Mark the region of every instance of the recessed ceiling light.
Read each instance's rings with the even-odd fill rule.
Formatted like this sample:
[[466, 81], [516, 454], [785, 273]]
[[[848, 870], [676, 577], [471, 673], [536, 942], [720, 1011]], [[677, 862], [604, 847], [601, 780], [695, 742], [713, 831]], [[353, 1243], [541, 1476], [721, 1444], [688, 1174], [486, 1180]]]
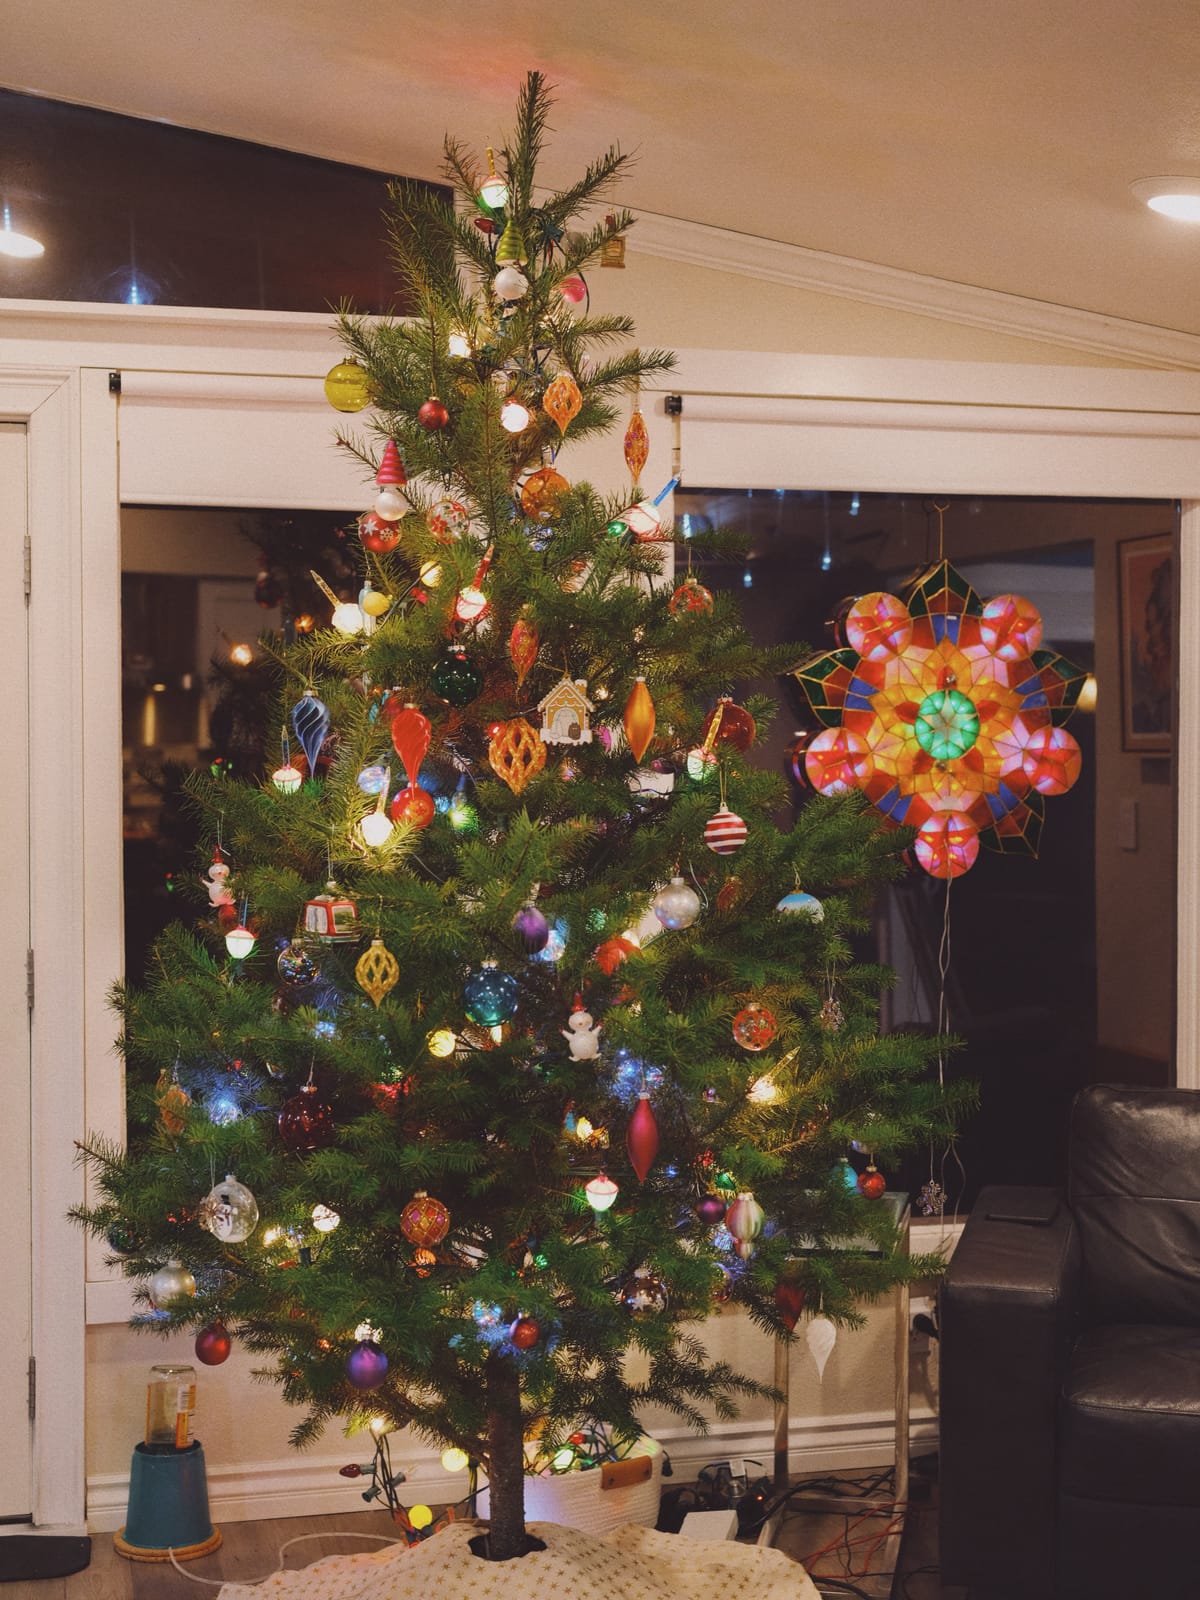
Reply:
[[35, 258], [44, 254], [44, 245], [33, 237], [13, 230], [8, 204], [3, 206], [3, 219], [0, 228], [0, 253], [14, 258]]
[[1167, 176], [1137, 180], [1130, 187], [1135, 196], [1156, 212], [1176, 220], [1200, 223], [1200, 177]]

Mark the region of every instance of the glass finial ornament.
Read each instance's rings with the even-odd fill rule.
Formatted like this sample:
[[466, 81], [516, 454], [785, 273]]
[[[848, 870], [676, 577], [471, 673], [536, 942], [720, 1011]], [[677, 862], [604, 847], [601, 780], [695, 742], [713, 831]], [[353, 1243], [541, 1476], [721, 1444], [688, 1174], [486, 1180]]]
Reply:
[[431, 506], [427, 515], [428, 530], [439, 543], [448, 544], [460, 540], [470, 529], [470, 515], [465, 506], [458, 500], [447, 496], [440, 499]]
[[450, 1226], [450, 1213], [443, 1203], [423, 1190], [418, 1190], [402, 1210], [400, 1217], [400, 1230], [406, 1240], [415, 1245], [425, 1248], [433, 1248], [445, 1238]]
[[823, 1381], [824, 1370], [836, 1343], [837, 1335], [836, 1325], [828, 1318], [823, 1315], [818, 1315], [810, 1320], [806, 1333], [806, 1344], [817, 1368], [819, 1381]]
[[778, 1023], [773, 1013], [765, 1007], [752, 1001], [733, 1017], [732, 1030], [735, 1041], [743, 1048], [752, 1052], [758, 1052], [768, 1047], [778, 1034]]
[[196, 1278], [179, 1260], [172, 1258], [151, 1276], [147, 1285], [151, 1303], [156, 1310], [165, 1311], [179, 1308], [196, 1296]]
[[858, 1176], [857, 1187], [860, 1193], [869, 1200], [876, 1200], [882, 1197], [887, 1187], [887, 1181], [884, 1175], [879, 1172], [872, 1161], [864, 1171]]
[[384, 519], [374, 511], [369, 511], [359, 516], [357, 524], [360, 541], [365, 549], [377, 554], [387, 554], [395, 550], [399, 543], [401, 535], [397, 522]]
[[412, 702], [405, 704], [396, 714], [391, 723], [391, 731], [393, 744], [404, 766], [409, 785], [416, 785], [420, 769], [430, 746], [432, 730], [429, 720]]
[[1076, 706], [1087, 675], [1063, 656], [1042, 647], [1042, 617], [1026, 598], [1006, 593], [984, 603], [962, 575], [944, 559], [925, 573], [906, 599], [878, 591], [857, 598], [844, 616], [845, 644], [804, 664], [795, 672], [822, 726], [805, 750], [805, 772], [814, 788], [829, 795], [857, 787], [893, 823], [917, 829], [914, 850], [919, 865], [935, 878], [950, 879], [969, 871], [982, 846], [999, 852], [1037, 855], [1047, 796], [1065, 792], [1077, 780], [1081, 762], [1079, 746], [1063, 726]]
[[509, 190], [507, 180], [496, 171], [493, 148], [488, 147], [486, 151], [488, 170], [479, 187], [479, 197], [487, 208], [494, 211], [501, 210], [507, 205]]
[[814, 896], [797, 888], [784, 895], [776, 904], [776, 911], [790, 915], [802, 915], [815, 924], [823, 921], [825, 914], [823, 904]]
[[595, 708], [586, 691], [587, 685], [584, 679], [572, 680], [565, 675], [537, 705], [542, 717], [540, 736], [544, 743], [576, 745], [592, 742], [593, 735], [588, 716]]
[[306, 690], [291, 712], [291, 722], [293, 730], [305, 754], [310, 776], [316, 777], [318, 759], [330, 730], [331, 719], [329, 710], [317, 696], [312, 688]]
[[297, 988], [313, 983], [320, 974], [320, 964], [316, 949], [312, 942], [296, 937], [289, 941], [280, 952], [277, 958], [277, 970], [280, 980], [290, 987]]
[[656, 712], [650, 692], [643, 676], [637, 676], [624, 708], [623, 725], [629, 747], [636, 761], [641, 762], [653, 739], [656, 722]]
[[724, 1226], [733, 1237], [738, 1255], [744, 1260], [748, 1260], [754, 1252], [754, 1242], [762, 1232], [766, 1216], [751, 1191], [743, 1191], [738, 1194], [726, 1212]]
[[672, 878], [667, 886], [656, 893], [650, 904], [655, 916], [665, 929], [676, 931], [690, 927], [700, 915], [701, 903], [699, 896], [683, 877], [677, 875]]
[[542, 771], [546, 762], [546, 747], [530, 723], [522, 716], [497, 724], [489, 742], [488, 759], [493, 770], [508, 786], [514, 794], [521, 794], [532, 777]]
[[695, 578], [689, 574], [685, 581], [673, 593], [668, 609], [672, 617], [680, 618], [711, 613], [714, 605], [713, 594]]
[[355, 413], [365, 408], [371, 403], [371, 389], [369, 375], [356, 360], [348, 359], [338, 363], [326, 374], [323, 387], [326, 399], [333, 408], [344, 413]]
[[513, 665], [516, 678], [516, 685], [519, 690], [536, 660], [540, 642], [538, 631], [532, 622], [523, 617], [519, 617], [512, 627], [509, 642], [509, 654]]
[[548, 920], [531, 900], [514, 917], [512, 925], [514, 931], [519, 937], [526, 952], [531, 955], [535, 955], [544, 949], [550, 937], [550, 926]]
[[561, 435], [580, 411], [582, 404], [582, 394], [574, 377], [569, 372], [560, 374], [546, 387], [542, 403], [543, 409], [555, 423]]
[[278, 1114], [277, 1125], [281, 1141], [290, 1152], [303, 1154], [325, 1148], [332, 1144], [336, 1137], [336, 1125], [332, 1108], [320, 1098], [316, 1086], [310, 1081], [284, 1103]]
[[419, 424], [429, 432], [439, 431], [448, 426], [450, 419], [449, 411], [436, 394], [431, 394], [418, 410], [417, 416]]
[[495, 961], [485, 961], [477, 970], [469, 975], [464, 985], [463, 993], [464, 1009], [469, 1020], [481, 1026], [491, 1027], [502, 1024], [511, 1018], [517, 1007], [519, 990], [516, 980], [511, 974], [500, 971]]
[[642, 472], [647, 461], [649, 450], [649, 437], [639, 401], [635, 399], [634, 407], [624, 435], [623, 446], [624, 458], [632, 479], [635, 496], [639, 490]]
[[723, 804], [706, 824], [704, 834], [705, 843], [709, 849], [720, 855], [733, 854], [745, 844], [748, 834], [747, 826], [743, 819]]
[[340, 892], [335, 881], [331, 879], [326, 883], [326, 892], [307, 900], [304, 911], [304, 929], [323, 942], [332, 943], [355, 942], [359, 936], [358, 910], [354, 901]]
[[407, 475], [395, 441], [388, 438], [374, 479], [379, 490], [374, 503], [374, 512], [385, 521], [393, 523], [403, 518], [413, 508], [402, 490], [407, 482]]
[[658, 1151], [659, 1143], [659, 1133], [656, 1119], [647, 1094], [643, 1091], [639, 1096], [627, 1130], [626, 1146], [630, 1161], [640, 1183], [644, 1183]]
[[216, 1184], [197, 1208], [197, 1222], [223, 1243], [242, 1243], [251, 1236], [258, 1224], [260, 1210], [252, 1192], [231, 1174], [227, 1174], [223, 1182]]
[[367, 950], [361, 955], [355, 966], [355, 979], [377, 1008], [385, 997], [395, 986], [399, 979], [400, 971], [397, 960], [387, 948], [380, 935], [376, 934]]
[[584, 1186], [584, 1194], [593, 1211], [598, 1214], [610, 1209], [619, 1192], [619, 1186], [602, 1171]]
[[463, 709], [479, 696], [484, 684], [484, 674], [472, 656], [462, 646], [454, 645], [446, 650], [434, 668], [429, 684], [436, 694], [454, 708]]

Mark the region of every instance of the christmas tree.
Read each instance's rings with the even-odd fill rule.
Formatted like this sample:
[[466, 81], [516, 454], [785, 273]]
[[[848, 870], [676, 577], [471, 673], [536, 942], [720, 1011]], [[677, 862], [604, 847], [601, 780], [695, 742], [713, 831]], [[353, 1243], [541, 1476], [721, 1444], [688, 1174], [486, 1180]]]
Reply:
[[[446, 142], [448, 197], [401, 182], [394, 187], [393, 256], [420, 309], [410, 321], [340, 319], [348, 356], [331, 381], [339, 406], [375, 403], [370, 435], [344, 434], [379, 493], [360, 523], [362, 587], [310, 634], [276, 645], [282, 761], [255, 781], [199, 773], [187, 785], [212, 859], [192, 927], [173, 926], [156, 945], [144, 985], [119, 991], [131, 1118], [128, 1148], [90, 1147], [97, 1202], [79, 1214], [142, 1284], [142, 1327], [198, 1329], [199, 1357], [217, 1363], [239, 1339], [307, 1413], [293, 1437], [301, 1445], [329, 1421], [377, 1418], [463, 1452], [490, 1480], [492, 1556], [522, 1552], [524, 1441], [562, 1467], [588, 1424], [633, 1441], [645, 1406], [664, 1406], [699, 1429], [762, 1388], [705, 1353], [702, 1323], [718, 1298], [745, 1308], [759, 1329], [785, 1337], [803, 1312], [854, 1326], [862, 1304], [934, 1265], [903, 1253], [874, 1160], [859, 1177], [844, 1158], [851, 1144], [879, 1160], [952, 1129], [956, 1096], [929, 1079], [932, 1040], [876, 1032], [882, 969], [857, 958], [877, 888], [902, 871], [903, 835], [884, 833], [856, 795], [810, 800], [788, 833], [774, 826], [782, 782], [746, 757], [772, 700], [729, 698], [735, 683], [790, 668], [799, 652], [757, 653], [728, 602], [664, 571], [668, 534], [638, 484], [645, 456], [637, 384], [670, 369], [669, 355], [635, 349], [628, 319], [587, 313], [585, 273], [633, 223], [623, 210], [583, 222], [628, 160], [612, 149], [560, 193], [535, 186], [551, 100], [539, 74], [528, 76], [512, 139], [485, 172], [460, 143]], [[609, 501], [560, 472], [556, 450], [615, 423], [634, 404], [624, 442], [635, 491]]]

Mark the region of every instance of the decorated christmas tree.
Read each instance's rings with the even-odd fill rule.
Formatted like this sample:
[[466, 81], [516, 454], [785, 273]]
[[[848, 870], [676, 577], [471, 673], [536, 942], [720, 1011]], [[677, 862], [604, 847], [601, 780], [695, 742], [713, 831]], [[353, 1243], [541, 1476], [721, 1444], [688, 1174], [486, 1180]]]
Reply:
[[[627, 318], [588, 314], [586, 273], [632, 225], [622, 210], [586, 221], [627, 163], [612, 149], [561, 193], [535, 184], [551, 100], [535, 73], [524, 84], [513, 139], [483, 167], [457, 142], [445, 146], [450, 196], [400, 182], [394, 188], [393, 255], [420, 311], [408, 321], [340, 320], [348, 355], [327, 385], [338, 407], [375, 409], [342, 443], [360, 456], [375, 505], [360, 518], [361, 581], [332, 599], [332, 622], [275, 650], [284, 749], [255, 780], [196, 774], [188, 794], [208, 836], [194, 916], [158, 941], [144, 983], [119, 992], [129, 1092], [129, 1147], [88, 1150], [98, 1199], [82, 1215], [142, 1287], [144, 1328], [197, 1330], [197, 1356], [217, 1365], [240, 1340], [306, 1415], [293, 1436], [302, 1445], [327, 1423], [378, 1419], [460, 1452], [489, 1479], [493, 1557], [522, 1553], [525, 1442], [561, 1470], [596, 1423], [620, 1449], [655, 1405], [701, 1428], [762, 1388], [706, 1354], [703, 1323], [717, 1300], [742, 1307], [764, 1333], [786, 1336], [802, 1316], [853, 1326], [863, 1304], [932, 1265], [901, 1250], [884, 1174], [898, 1150], [951, 1132], [955, 1096], [930, 1078], [931, 1040], [876, 1031], [883, 970], [859, 959], [878, 887], [903, 871], [904, 834], [884, 832], [857, 794], [812, 798], [788, 833], [774, 825], [782, 782], [753, 764], [755, 733], [775, 707], [768, 697], [734, 701], [735, 684], [793, 666], [797, 648], [765, 657], [750, 645], [733, 603], [669, 572], [670, 533], [640, 482], [647, 451], [637, 385], [670, 369], [668, 355], [636, 349]], [[632, 491], [610, 501], [568, 478], [571, 443], [622, 420]]]

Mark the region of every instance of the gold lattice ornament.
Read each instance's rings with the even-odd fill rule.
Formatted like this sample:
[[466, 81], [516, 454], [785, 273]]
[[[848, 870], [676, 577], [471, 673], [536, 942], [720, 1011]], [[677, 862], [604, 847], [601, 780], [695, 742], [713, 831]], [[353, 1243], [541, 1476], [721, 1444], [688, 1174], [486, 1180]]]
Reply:
[[514, 794], [520, 795], [531, 778], [541, 771], [546, 761], [546, 749], [537, 732], [525, 718], [519, 717], [499, 724], [489, 746], [489, 762], [495, 772], [507, 784]]
[[542, 403], [543, 409], [557, 425], [561, 434], [565, 433], [566, 428], [579, 412], [582, 405], [582, 394], [571, 373], [563, 373], [554, 379], [545, 390]]
[[399, 966], [396, 959], [384, 944], [380, 936], [376, 935], [370, 945], [357, 962], [355, 972], [357, 982], [378, 1008], [384, 998], [396, 984], [399, 978]]

